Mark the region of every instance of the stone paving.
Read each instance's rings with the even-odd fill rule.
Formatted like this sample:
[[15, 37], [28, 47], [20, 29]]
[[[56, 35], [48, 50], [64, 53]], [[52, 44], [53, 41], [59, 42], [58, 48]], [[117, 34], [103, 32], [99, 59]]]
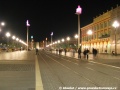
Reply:
[[[57, 54], [53, 54], [50, 52], [41, 52], [40, 55], [38, 55], [39, 64], [41, 69], [41, 73], [44, 89], [45, 90], [74, 90], [74, 89], [67, 89], [63, 89], [63, 87], [75, 87], [73, 88], [80, 87], [113, 87], [118, 88], [115, 90], [120, 90], [120, 71], [119, 71], [120, 69], [118, 69], [106, 66], [107, 65], [102, 65], [96, 64], [89, 62], [90, 61], [94, 61], [91, 59], [88, 61], [86, 60], [79, 60], [75, 58], [71, 58], [63, 56]], [[98, 89], [101, 90], [110, 90], [108, 89]], [[90, 89], [93, 90], [98, 90], [96, 89]], [[76, 90], [78, 90], [79, 89], [75, 89]], [[88, 89], [85, 89], [84, 90], [87, 90]], [[83, 90], [81, 89], [80, 90]]]
[[35, 53], [31, 52], [21, 51], [22, 52], [16, 51], [18, 52], [12, 52], [0, 53], [0, 90], [35, 90], [35, 61], [34, 56], [36, 55], [32, 55]]

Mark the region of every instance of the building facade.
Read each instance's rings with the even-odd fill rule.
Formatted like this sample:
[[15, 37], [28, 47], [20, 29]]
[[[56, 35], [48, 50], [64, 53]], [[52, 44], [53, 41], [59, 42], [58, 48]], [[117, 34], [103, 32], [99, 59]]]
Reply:
[[[86, 48], [88, 48], [90, 51], [91, 53], [93, 48], [97, 49], [99, 53], [112, 53], [110, 52], [115, 51], [115, 28], [113, 27], [112, 26], [113, 23], [116, 19], [119, 23], [120, 21], [120, 6], [117, 6], [117, 7], [113, 9], [113, 7], [111, 10], [104, 13], [93, 19], [93, 22], [81, 28], [82, 46], [82, 51]], [[120, 27], [119, 27], [117, 28], [116, 29], [116, 41], [117, 53], [119, 53], [120, 55]], [[92, 35], [88, 35], [87, 33], [89, 29], [90, 30], [93, 32]]]

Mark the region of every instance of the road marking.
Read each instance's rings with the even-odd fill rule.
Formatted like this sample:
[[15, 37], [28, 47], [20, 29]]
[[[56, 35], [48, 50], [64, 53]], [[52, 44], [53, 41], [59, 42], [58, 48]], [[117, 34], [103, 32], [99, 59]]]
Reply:
[[36, 55], [35, 60], [35, 68], [36, 80], [36, 90], [44, 90], [43, 87], [41, 76], [40, 74], [40, 70], [37, 57]]
[[94, 69], [87, 67], [86, 68], [90, 70], [95, 71]]
[[94, 65], [93, 63], [89, 63], [87, 64]]

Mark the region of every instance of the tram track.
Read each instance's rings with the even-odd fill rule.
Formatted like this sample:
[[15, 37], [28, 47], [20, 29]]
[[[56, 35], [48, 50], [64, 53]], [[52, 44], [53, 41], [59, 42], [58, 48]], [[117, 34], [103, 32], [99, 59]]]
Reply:
[[[53, 58], [48, 55], [47, 55], [44, 53], [41, 54], [45, 54], [40, 56], [44, 56], [44, 55], [49, 58], [51, 58], [49, 59], [57, 63], [63, 67], [69, 70], [74, 73], [74, 74], [79, 76], [83, 78], [88, 81], [88, 82], [92, 84], [96, 87], [100, 87], [100, 85], [99, 85], [95, 82], [84, 76], [83, 77], [83, 73], [77, 72], [66, 66]], [[54, 70], [53, 70], [55, 74], [59, 77], [55, 72]], [[49, 65], [46, 61], [44, 61], [48, 64], [46, 65]], [[60, 78], [59, 78], [62, 83], [63, 83], [61, 80]], [[52, 68], [51, 67], [51, 69], [52, 69]], [[65, 84], [63, 84], [63, 85], [64, 85]]]
[[57, 77], [59, 81], [62, 85], [63, 86], [65, 86], [64, 82], [62, 82], [62, 81], [55, 71], [47, 62], [44, 58], [42, 54], [40, 53], [41, 58], [42, 60], [48, 68], [50, 72], [56, 76], [57, 76]]
[[[111, 75], [108, 73], [94, 69], [93, 69], [90, 67], [83, 67], [94, 72], [99, 73], [104, 76], [109, 77], [109, 79], [112, 79], [113, 78], [115, 82], [116, 80], [116, 84], [119, 83], [120, 83], [120, 78], [113, 75]], [[76, 65], [80, 65], [76, 63], [71, 61], [73, 59], [69, 60], [63, 58], [61, 57], [63, 56], [59, 57], [50, 53], [48, 53], [48, 54], [53, 56], [57, 58], [61, 58], [61, 59], [66, 61], [70, 63], [72, 63]], [[95, 82], [89, 78], [86, 78], [84, 75], [84, 77], [87, 79], [89, 80], [87, 81], [93, 82], [97, 87], [101, 85], [100, 83], [100, 85]], [[80, 72], [78, 73], [79, 72], [76, 73], [74, 70], [73, 71], [74, 71], [74, 74], [75, 72], [78, 76], [79, 74], [82, 75], [84, 74]], [[72, 70], [72, 69], [69, 68], [69, 67], [65, 67], [67, 68], [71, 70]], [[113, 70], [115, 71], [114, 68]], [[105, 66], [104, 64], [103, 66]], [[52, 59], [52, 58], [51, 57], [51, 59]], [[108, 66], [107, 65], [107, 67], [108, 67]], [[113, 68], [113, 67], [112, 66], [112, 68]], [[118, 86], [119, 86], [119, 85], [118, 84]]]

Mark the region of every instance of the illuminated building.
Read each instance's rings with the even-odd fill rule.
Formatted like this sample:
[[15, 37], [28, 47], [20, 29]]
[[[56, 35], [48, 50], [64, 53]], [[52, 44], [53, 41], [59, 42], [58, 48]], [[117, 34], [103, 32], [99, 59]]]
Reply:
[[[107, 53], [110, 53], [115, 50], [115, 28], [112, 27], [113, 22], [116, 20], [120, 23], [120, 6], [117, 6], [117, 7], [113, 9], [113, 8], [109, 11], [105, 12], [101, 15], [98, 15], [100, 16], [94, 18], [92, 23], [89, 24], [81, 28], [82, 34], [82, 51], [86, 48], [88, 48], [90, 51], [91, 53], [93, 48], [97, 49], [99, 53], [105, 53], [107, 50]], [[116, 39], [117, 45], [116, 43], [117, 49], [117, 53], [119, 53], [120, 55], [120, 31], [119, 29], [120, 27], [118, 27], [116, 33], [117, 31], [116, 35]], [[88, 30], [92, 30], [92, 35], [88, 35], [87, 32]]]

